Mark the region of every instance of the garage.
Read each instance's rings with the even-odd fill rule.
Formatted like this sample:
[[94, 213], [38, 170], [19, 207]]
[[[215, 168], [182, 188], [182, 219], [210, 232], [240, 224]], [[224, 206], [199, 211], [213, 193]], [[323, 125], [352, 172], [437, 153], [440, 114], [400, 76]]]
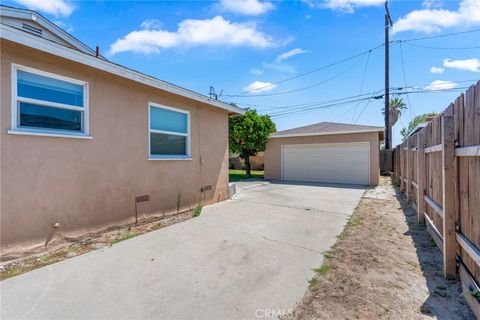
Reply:
[[367, 142], [360, 142], [356, 143], [336, 143], [314, 144], [286, 145], [282, 147], [282, 180], [336, 183], [363, 184], [369, 184], [369, 162], [370, 144]]
[[291, 181], [367, 185], [377, 185], [379, 178], [379, 152], [380, 142], [383, 138], [383, 127], [325, 122], [312, 125], [273, 133], [265, 151], [265, 178], [270, 179]]

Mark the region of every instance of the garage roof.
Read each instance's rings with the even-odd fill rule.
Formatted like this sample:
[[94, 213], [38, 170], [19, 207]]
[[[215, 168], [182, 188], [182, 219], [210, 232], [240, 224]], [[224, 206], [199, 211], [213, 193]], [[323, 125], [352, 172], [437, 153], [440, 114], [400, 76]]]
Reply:
[[350, 124], [330, 122], [321, 122], [314, 124], [310, 125], [286, 130], [274, 133], [269, 137], [273, 138], [292, 137], [308, 136], [323, 135], [346, 134], [354, 133], [375, 132], [380, 132], [380, 139], [384, 139], [383, 138], [384, 127]]

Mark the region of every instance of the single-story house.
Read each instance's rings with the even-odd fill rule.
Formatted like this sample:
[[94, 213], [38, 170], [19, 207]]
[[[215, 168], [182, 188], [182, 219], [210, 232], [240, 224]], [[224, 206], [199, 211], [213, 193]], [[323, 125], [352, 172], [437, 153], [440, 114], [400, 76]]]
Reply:
[[379, 145], [384, 133], [384, 127], [325, 122], [277, 132], [272, 134], [265, 151], [265, 178], [295, 181], [334, 183], [372, 185], [377, 185], [379, 181]]
[[1, 150], [1, 251], [45, 243], [52, 234], [55, 226], [62, 235], [76, 236], [122, 223], [135, 221], [135, 207], [137, 203], [140, 218], [150, 215], [176, 212], [177, 204], [183, 209], [228, 199], [228, 116], [234, 114], [243, 114], [245, 110], [113, 63], [34, 11], [1, 6], [0, 44], [1, 48], [1, 129], [0, 134]]

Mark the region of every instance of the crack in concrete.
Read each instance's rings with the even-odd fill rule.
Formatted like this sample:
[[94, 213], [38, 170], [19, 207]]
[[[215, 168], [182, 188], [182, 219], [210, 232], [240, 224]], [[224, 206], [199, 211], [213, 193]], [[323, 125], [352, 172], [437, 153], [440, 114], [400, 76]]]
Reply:
[[265, 240], [278, 243], [287, 245], [293, 247], [305, 250], [312, 252], [323, 254], [323, 252], [321, 251], [306, 247], [301, 246], [291, 243], [284, 241], [279, 240], [270, 238], [264, 235], [240, 230], [237, 230], [233, 228], [224, 226], [213, 225], [201, 223], [197, 221], [198, 222], [194, 222], [195, 224], [204, 226], [205, 227], [222, 229], [226, 229], [232, 231], [244, 234], [251, 235], [263, 238]]

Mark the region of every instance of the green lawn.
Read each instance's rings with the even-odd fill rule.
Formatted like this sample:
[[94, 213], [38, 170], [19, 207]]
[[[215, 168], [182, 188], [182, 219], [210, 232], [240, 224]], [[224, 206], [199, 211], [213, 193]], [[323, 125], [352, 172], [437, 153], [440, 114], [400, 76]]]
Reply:
[[[230, 169], [229, 172], [229, 181], [232, 182], [241, 180], [246, 179], [246, 174], [245, 170], [236, 170]], [[251, 172], [252, 178], [259, 178], [263, 179], [264, 177], [264, 171], [254, 171], [252, 170]]]

